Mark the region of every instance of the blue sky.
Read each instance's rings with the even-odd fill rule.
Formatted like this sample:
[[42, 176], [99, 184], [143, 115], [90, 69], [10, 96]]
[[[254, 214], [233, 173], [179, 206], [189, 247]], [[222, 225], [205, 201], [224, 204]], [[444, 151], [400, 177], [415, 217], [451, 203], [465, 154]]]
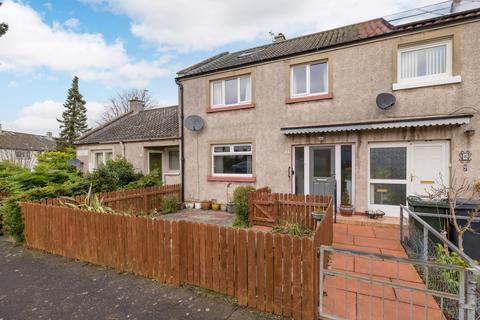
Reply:
[[177, 88], [174, 81], [176, 71], [222, 51], [233, 51], [270, 42], [268, 31], [283, 32], [290, 38], [294, 36], [369, 19], [436, 2], [428, 0], [373, 0], [369, 1], [349, 0], [327, 3], [314, 0], [299, 0], [295, 2], [284, 0], [246, 0], [238, 3], [213, 0], [164, 0], [160, 1], [136, 0], [35, 0], [29, 1], [3, 0], [4, 4], [0, 8], [0, 20], [10, 23], [10, 31], [0, 39], [0, 123], [7, 129], [36, 133], [57, 132], [58, 126], [54, 117], [58, 117], [73, 75], [80, 76], [80, 89], [88, 103], [90, 124], [94, 125], [110, 97], [119, 91], [134, 88], [149, 90], [159, 105], [177, 104]]

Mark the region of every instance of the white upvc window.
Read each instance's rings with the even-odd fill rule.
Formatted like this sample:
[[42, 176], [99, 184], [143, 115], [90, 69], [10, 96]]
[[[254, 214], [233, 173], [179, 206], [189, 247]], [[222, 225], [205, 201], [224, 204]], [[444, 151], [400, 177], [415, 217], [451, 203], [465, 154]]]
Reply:
[[174, 171], [179, 170], [180, 168], [180, 164], [179, 151], [177, 150], [172, 150], [168, 151], [168, 158], [169, 170]]
[[251, 75], [244, 75], [244, 76], [212, 81], [211, 84], [211, 106], [215, 108], [216, 107], [225, 107], [237, 105], [242, 104], [247, 104], [251, 103]]
[[113, 151], [111, 150], [97, 150], [92, 152], [93, 154], [93, 169], [97, 169], [98, 168], [102, 165], [105, 165], [107, 161], [112, 159], [113, 157]]
[[231, 176], [252, 177], [252, 159], [253, 155], [252, 144], [228, 144], [226, 145], [212, 145], [212, 172], [214, 176]]
[[397, 83], [393, 84], [393, 89], [397, 90], [410, 88], [461, 82], [461, 76], [453, 76], [452, 66], [453, 64], [452, 39], [445, 40], [419, 45], [403, 47], [398, 50], [397, 63]]
[[299, 97], [320, 95], [328, 93], [328, 63], [325, 61], [321, 62], [317, 62], [309, 64], [299, 65], [291, 67], [291, 97]]

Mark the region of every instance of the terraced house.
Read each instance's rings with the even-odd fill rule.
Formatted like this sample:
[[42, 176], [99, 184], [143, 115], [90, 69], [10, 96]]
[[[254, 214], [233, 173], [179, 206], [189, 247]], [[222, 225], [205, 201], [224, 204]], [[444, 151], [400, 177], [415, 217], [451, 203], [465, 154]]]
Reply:
[[224, 52], [179, 72], [178, 78], [184, 119], [193, 114], [200, 116], [206, 124], [201, 131], [184, 129], [184, 183], [186, 200], [214, 198], [221, 202], [227, 201], [227, 184], [251, 184], [259, 187], [270, 186], [274, 192], [291, 192], [306, 194], [336, 192], [338, 201], [342, 193], [347, 193], [357, 211], [380, 209], [391, 215], [399, 215], [398, 205], [406, 202], [407, 195], [422, 194], [442, 178], [447, 184], [453, 175], [459, 178], [479, 176], [480, 172], [480, 123], [478, 113], [480, 109], [480, 7], [477, 2], [454, 0], [400, 14], [290, 39], [278, 34], [270, 44], [237, 52]]

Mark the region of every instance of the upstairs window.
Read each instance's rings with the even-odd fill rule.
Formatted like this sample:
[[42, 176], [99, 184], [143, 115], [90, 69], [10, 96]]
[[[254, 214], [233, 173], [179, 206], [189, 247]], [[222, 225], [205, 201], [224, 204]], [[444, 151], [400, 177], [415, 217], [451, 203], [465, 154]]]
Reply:
[[252, 173], [252, 144], [235, 144], [233, 145], [212, 145], [212, 151], [213, 169], [212, 171], [214, 176], [229, 176], [233, 175], [238, 176], [244, 176], [251, 177]]
[[450, 39], [424, 44], [399, 48], [398, 52], [397, 63], [398, 83], [394, 85], [394, 89], [400, 89], [425, 86], [460, 82], [462, 78], [452, 76], [453, 53], [452, 55], [452, 40]]
[[251, 77], [252, 76], [248, 75], [238, 77], [221, 80], [211, 81], [211, 103], [212, 107], [225, 107], [243, 104], [247, 104], [251, 103]]
[[327, 62], [318, 62], [316, 63], [294, 66], [291, 69], [291, 97], [313, 96], [328, 93], [328, 66]]

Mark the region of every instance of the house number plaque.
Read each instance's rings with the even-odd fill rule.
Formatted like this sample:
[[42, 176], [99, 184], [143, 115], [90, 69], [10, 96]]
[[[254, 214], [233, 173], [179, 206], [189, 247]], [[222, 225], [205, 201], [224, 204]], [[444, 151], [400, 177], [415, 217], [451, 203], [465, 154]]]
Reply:
[[471, 159], [472, 155], [470, 151], [461, 151], [459, 154], [459, 159], [461, 163], [467, 163], [471, 162]]

